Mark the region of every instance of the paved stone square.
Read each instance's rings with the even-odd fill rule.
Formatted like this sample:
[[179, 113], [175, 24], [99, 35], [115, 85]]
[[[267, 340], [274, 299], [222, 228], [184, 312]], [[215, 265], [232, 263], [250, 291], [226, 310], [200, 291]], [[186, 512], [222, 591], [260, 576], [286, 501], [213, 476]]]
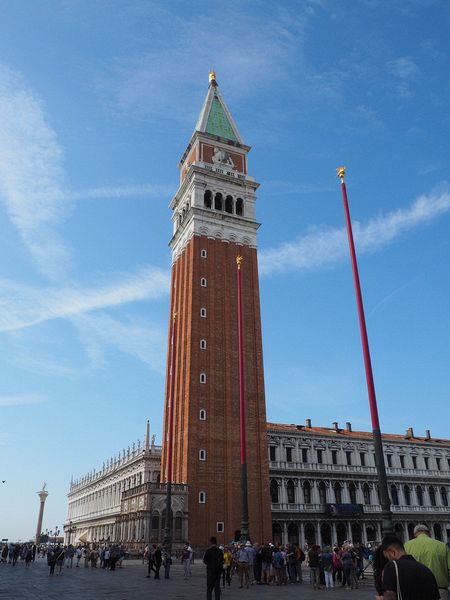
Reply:
[[[46, 560], [39, 559], [27, 569], [21, 561], [14, 567], [7, 564], [0, 564], [0, 599], [11, 600], [99, 600], [108, 598], [110, 600], [148, 600], [152, 598], [160, 598], [166, 600], [194, 600], [206, 598], [206, 575], [201, 560], [197, 559], [192, 568], [192, 577], [188, 581], [184, 581], [182, 565], [176, 563], [172, 567], [170, 580], [146, 579], [146, 568], [141, 561], [131, 560], [124, 562], [124, 567], [112, 572], [101, 569], [79, 568], [64, 568], [62, 574], [50, 577]], [[366, 579], [359, 590], [344, 590], [340, 587], [330, 591], [325, 590], [313, 591], [308, 583], [278, 587], [274, 586], [254, 585], [248, 589], [239, 589], [237, 577], [232, 580], [231, 587], [226, 588], [222, 596], [223, 600], [248, 599], [296, 599], [308, 600], [322, 598], [365, 600], [373, 599], [375, 594], [371, 579]], [[306, 568], [304, 579], [308, 580]]]

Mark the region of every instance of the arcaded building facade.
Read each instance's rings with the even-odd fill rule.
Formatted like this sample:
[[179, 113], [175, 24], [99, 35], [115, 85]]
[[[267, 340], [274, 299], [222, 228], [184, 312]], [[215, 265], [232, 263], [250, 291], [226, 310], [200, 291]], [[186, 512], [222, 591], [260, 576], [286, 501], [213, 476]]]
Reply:
[[[102, 469], [94, 470], [82, 477], [71, 482], [68, 497], [68, 508], [66, 520], [64, 524], [65, 543], [124, 543], [130, 552], [137, 553], [142, 550], [144, 543], [162, 541], [165, 522], [165, 508], [166, 486], [160, 483], [161, 453], [161, 446], [156, 445], [154, 435], [150, 442], [150, 430], [148, 422], [143, 445], [138, 441], [103, 463]], [[187, 535], [187, 491], [185, 486], [175, 486], [172, 504], [173, 516], [174, 543], [181, 546]]]
[[[318, 543], [322, 544], [341, 543], [345, 540], [368, 542], [381, 540], [381, 508], [378, 497], [373, 445], [370, 432], [353, 431], [349, 422], [342, 428], [336, 423], [331, 427], [314, 427], [308, 419], [304, 425], [267, 424], [268, 444], [266, 448], [270, 469], [271, 514], [269, 518], [270, 534], [264, 538], [251, 537], [256, 541], [272, 539], [277, 542]], [[120, 460], [107, 461], [103, 469], [71, 484], [67, 519], [65, 523], [66, 542], [78, 539], [100, 543], [106, 540], [125, 544], [131, 552], [139, 552], [147, 542], [162, 542], [164, 538], [166, 485], [159, 483], [161, 460], [161, 448], [153, 443], [146, 447], [137, 445], [121, 455]], [[428, 523], [433, 536], [444, 541], [450, 541], [450, 441], [433, 438], [428, 431], [424, 437], [417, 436], [409, 428], [404, 435], [383, 434], [388, 480], [396, 532], [404, 539], [410, 539], [415, 524]], [[195, 535], [194, 524], [189, 520], [188, 487], [182, 484], [174, 484], [172, 501], [173, 521], [173, 540], [175, 549]]]
[[[329, 544], [349, 540], [365, 542], [381, 540], [381, 508], [378, 495], [372, 433], [353, 431], [350, 422], [342, 428], [335, 422], [331, 428], [311, 426], [311, 421], [307, 420], [305, 425], [268, 424], [273, 539], [284, 543], [289, 542]], [[383, 434], [384, 450], [389, 489], [396, 533], [405, 540], [410, 539], [415, 525], [420, 522], [428, 524], [435, 538], [450, 542], [450, 441], [432, 438], [429, 431], [424, 437], [416, 436], [411, 428], [403, 435]]]

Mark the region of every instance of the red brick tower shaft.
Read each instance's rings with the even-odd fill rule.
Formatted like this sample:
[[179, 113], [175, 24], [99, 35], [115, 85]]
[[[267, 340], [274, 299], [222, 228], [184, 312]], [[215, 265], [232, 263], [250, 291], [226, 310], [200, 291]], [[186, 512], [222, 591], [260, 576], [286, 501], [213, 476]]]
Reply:
[[[178, 339], [175, 354], [175, 377], [173, 399], [173, 482], [189, 484], [189, 536], [192, 544], [204, 546], [212, 534], [222, 543], [238, 538], [242, 517], [242, 495], [240, 471], [239, 359], [238, 346], [236, 256], [242, 255], [245, 267], [242, 271], [242, 301], [244, 332], [246, 446], [248, 473], [249, 528], [252, 540], [261, 542], [271, 537], [271, 519], [269, 489], [267, 441], [256, 239], [257, 224], [254, 217], [255, 194], [258, 185], [246, 172], [248, 146], [244, 145], [213, 77], [193, 138], [181, 161], [181, 186], [171, 204], [173, 210], [174, 234], [171, 242], [173, 260], [170, 314], [177, 314]], [[166, 391], [162, 473], [164, 481], [167, 476], [168, 404]], [[168, 362], [167, 382], [170, 377]]]

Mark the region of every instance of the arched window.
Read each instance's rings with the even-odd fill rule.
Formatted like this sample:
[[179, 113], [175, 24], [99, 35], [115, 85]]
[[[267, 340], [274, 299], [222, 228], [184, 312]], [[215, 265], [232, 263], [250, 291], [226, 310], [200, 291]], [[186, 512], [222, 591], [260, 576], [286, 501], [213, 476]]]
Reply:
[[303, 486], [304, 500], [306, 504], [311, 504], [311, 486], [308, 480], [303, 483]]
[[205, 384], [206, 382], [206, 375], [205, 373], [201, 373], [200, 376], [200, 382], [201, 384]]
[[436, 497], [435, 490], [433, 486], [430, 486], [428, 490], [429, 494], [430, 502], [432, 506], [436, 506]]
[[272, 479], [270, 485], [270, 489], [271, 499], [272, 503], [278, 503], [279, 501], [279, 489], [278, 484], [276, 480]]
[[201, 308], [200, 311], [200, 317], [206, 318], [206, 314], [207, 314], [206, 308]]
[[214, 204], [214, 208], [217, 210], [222, 211], [223, 207], [222, 206], [223, 201], [222, 194], [218, 192], [215, 195]]
[[233, 200], [232, 196], [228, 195], [227, 194], [225, 201], [225, 212], [232, 214], [233, 212]]
[[204, 194], [204, 207], [210, 209], [212, 208], [212, 193], [210, 190], [206, 190]]
[[321, 505], [325, 505], [326, 503], [326, 487], [324, 482], [322, 481], [320, 481], [318, 486], [319, 496], [319, 501]]
[[410, 489], [408, 485], [405, 485], [404, 488], [404, 496], [406, 505], [409, 506], [411, 505], [411, 493]]
[[207, 416], [206, 414], [206, 410], [204, 409], [200, 409], [199, 414], [199, 419], [202, 420], [206, 420]]
[[243, 200], [242, 198], [237, 198], [236, 203], [236, 215], [243, 216], [244, 213]]
[[424, 502], [423, 495], [423, 490], [421, 486], [417, 486], [416, 490], [418, 503], [421, 506], [423, 506]]
[[399, 501], [397, 489], [394, 483], [390, 487], [391, 497], [391, 501], [393, 505], [399, 505]]
[[342, 502], [342, 490], [341, 486], [339, 482], [336, 482], [334, 485], [335, 500], [337, 504], [341, 504]]
[[350, 502], [351, 504], [355, 504], [357, 503], [356, 494], [356, 487], [354, 483], [350, 483], [348, 488], [349, 490]]
[[202, 449], [200, 449], [199, 452], [199, 460], [201, 461], [205, 461], [206, 459], [206, 450]]
[[207, 253], [206, 249], [201, 249], [201, 253], [200, 254], [202, 258], [207, 258]]
[[289, 504], [291, 504], [295, 503], [295, 486], [293, 481], [292, 480], [288, 480], [286, 488], [287, 490], [287, 499]]
[[207, 343], [205, 339], [201, 339], [200, 342], [200, 349], [202, 350], [206, 350], [207, 346]]
[[198, 496], [199, 502], [200, 503], [205, 503], [206, 501], [206, 493], [204, 491], [200, 491]]
[[445, 487], [443, 485], [440, 489], [441, 500], [443, 505], [443, 506], [448, 506], [448, 500], [447, 491]]
[[370, 494], [370, 488], [368, 484], [366, 483], [364, 483], [362, 488], [364, 501], [365, 504], [369, 504], [371, 503]]
[[201, 287], [207, 287], [207, 282], [206, 278], [202, 278], [201, 277], [200, 282]]

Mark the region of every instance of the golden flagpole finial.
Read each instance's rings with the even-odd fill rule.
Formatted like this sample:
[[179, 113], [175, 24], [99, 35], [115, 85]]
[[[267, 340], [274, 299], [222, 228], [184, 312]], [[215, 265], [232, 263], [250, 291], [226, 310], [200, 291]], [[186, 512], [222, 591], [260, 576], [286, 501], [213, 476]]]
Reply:
[[238, 269], [240, 270], [242, 262], [243, 262], [243, 257], [240, 255], [239, 254], [236, 258], [236, 261]]
[[337, 175], [340, 179], [342, 184], [343, 182], [344, 184], [344, 180], [346, 169], [345, 165], [344, 167], [340, 167], [336, 169], [337, 173]]
[[215, 83], [216, 81], [216, 74], [214, 70], [210, 70], [209, 75], [209, 83]]

